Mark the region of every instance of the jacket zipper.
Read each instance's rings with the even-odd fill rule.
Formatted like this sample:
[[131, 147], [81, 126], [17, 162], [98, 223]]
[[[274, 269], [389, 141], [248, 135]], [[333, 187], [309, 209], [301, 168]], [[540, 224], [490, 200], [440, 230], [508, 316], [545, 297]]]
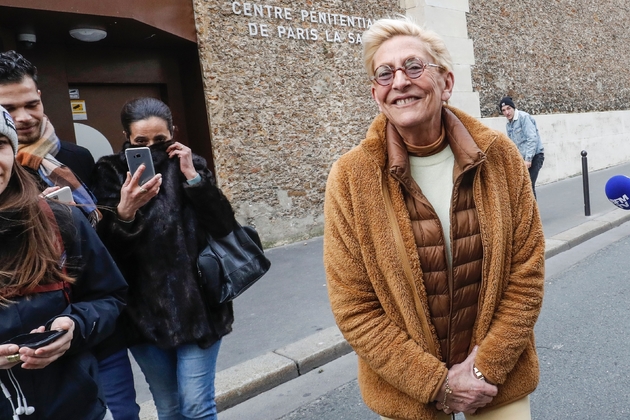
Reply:
[[[449, 314], [447, 332], [447, 341], [445, 362], [450, 366], [451, 346], [452, 335], [451, 332], [453, 317], [454, 278], [453, 273], [453, 256], [453, 239], [452, 228], [454, 221], [454, 207], [459, 194], [459, 187], [465, 174], [470, 171], [478, 167], [484, 161], [481, 160], [462, 171], [458, 176], [453, 185], [449, 215], [450, 222], [449, 231], [450, 243], [449, 245], [451, 257], [450, 265], [448, 259], [448, 254], [446, 254], [446, 246], [445, 248], [445, 252], [447, 260], [447, 274], [449, 290]], [[473, 202], [474, 200], [474, 179], [473, 181]], [[480, 289], [483, 288], [483, 272], [482, 275], [482, 283]], [[477, 318], [479, 314], [479, 302], [478, 304]], [[483, 240], [482, 242], [482, 256], [483, 254]], [[474, 178], [476, 179], [476, 173]]]

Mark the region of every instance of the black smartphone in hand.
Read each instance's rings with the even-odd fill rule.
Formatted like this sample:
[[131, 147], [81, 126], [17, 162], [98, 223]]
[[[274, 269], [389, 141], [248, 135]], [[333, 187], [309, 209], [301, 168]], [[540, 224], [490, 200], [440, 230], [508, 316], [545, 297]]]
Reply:
[[27, 347], [33, 349], [43, 347], [53, 342], [68, 331], [66, 330], [50, 330], [48, 331], [31, 333], [18, 335], [4, 342], [3, 344], [15, 344], [21, 347]]

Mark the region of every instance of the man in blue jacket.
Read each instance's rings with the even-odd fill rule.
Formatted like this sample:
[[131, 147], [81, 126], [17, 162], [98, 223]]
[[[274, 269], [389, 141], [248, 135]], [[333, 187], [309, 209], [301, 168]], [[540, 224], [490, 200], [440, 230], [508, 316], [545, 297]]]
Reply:
[[506, 124], [506, 128], [508, 136], [516, 145], [524, 160], [529, 172], [533, 190], [536, 197], [535, 184], [544, 160], [544, 149], [535, 120], [531, 115], [523, 111], [517, 110], [511, 97], [505, 96], [500, 100], [499, 107], [502, 113], [508, 120]]

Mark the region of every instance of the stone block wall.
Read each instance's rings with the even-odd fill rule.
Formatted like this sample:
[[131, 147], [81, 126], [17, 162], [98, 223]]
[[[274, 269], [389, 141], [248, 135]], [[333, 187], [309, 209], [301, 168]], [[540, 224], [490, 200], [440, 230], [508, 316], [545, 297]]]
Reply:
[[469, 10], [469, 0], [401, 0], [401, 4], [406, 10], [406, 15], [418, 23], [438, 33], [444, 41], [452, 57], [455, 80], [453, 95], [449, 101], [450, 104], [476, 117], [480, 117], [478, 92], [473, 91], [471, 79], [471, 68], [475, 63], [474, 53], [472, 40], [468, 36], [466, 20], [466, 14]]
[[480, 94], [481, 116], [488, 117], [499, 115], [497, 103], [504, 94], [511, 95], [519, 108], [536, 115], [543, 114], [596, 112], [629, 109], [630, 100], [630, 32], [627, 28], [630, 20], [630, 3], [624, 0], [603, 1], [599, 0], [532, 0], [517, 2], [507, 2], [500, 0], [470, 0], [467, 21], [469, 37], [474, 41], [475, 65], [473, 69], [473, 87]]
[[[630, 16], [630, 5], [626, 1], [570, 0], [534, 0], [508, 3], [498, 0], [372, 0], [352, 1], [330, 0], [283, 0], [243, 1], [193, 0], [217, 178], [222, 189], [229, 197], [241, 222], [256, 225], [266, 246], [292, 242], [322, 233], [325, 182], [332, 162], [361, 141], [377, 109], [370, 96], [370, 86], [362, 66], [360, 37], [369, 21], [397, 13], [410, 15], [443, 36], [456, 62], [456, 87], [452, 103], [500, 129], [505, 126], [496, 104], [504, 94], [512, 95], [518, 107], [536, 116], [546, 145], [546, 160], [538, 183], [551, 182], [575, 174], [581, 149], [587, 149], [595, 170], [630, 160], [630, 131], [626, 111], [630, 102], [630, 34], [626, 29]], [[614, 127], [614, 136], [604, 135]]]
[[370, 85], [362, 65], [360, 35], [366, 28], [369, 21], [395, 13], [403, 13], [398, 0], [364, 0], [358, 1], [324, 0], [297, 0], [228, 1], [194, 0], [199, 47], [209, 115], [216, 172], [220, 186], [232, 202], [239, 220], [257, 226], [266, 245], [290, 242], [322, 233], [324, 189], [330, 166], [336, 159], [363, 139], [370, 122], [379, 111], [370, 97]]

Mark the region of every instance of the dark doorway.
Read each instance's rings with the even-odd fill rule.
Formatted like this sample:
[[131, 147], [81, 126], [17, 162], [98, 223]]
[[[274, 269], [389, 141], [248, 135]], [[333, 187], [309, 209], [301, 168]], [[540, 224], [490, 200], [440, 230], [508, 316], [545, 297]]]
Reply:
[[[157, 3], [163, 8], [176, 3], [186, 10], [176, 21], [148, 19], [156, 14], [150, 1], [144, 1], [133, 5], [138, 9], [131, 18], [106, 8], [94, 15], [82, 14], [73, 9], [63, 10], [67, 2], [51, 4], [51, 9], [0, 6], [0, 44], [4, 50], [15, 49], [39, 68], [39, 82], [46, 113], [52, 122], [59, 137], [68, 141], [75, 141], [75, 123], [101, 133], [112, 146], [112, 151], [118, 151], [123, 140], [119, 117], [120, 109], [124, 102], [134, 97], [146, 95], [158, 97], [168, 104], [173, 114], [174, 123], [177, 127], [176, 138], [192, 147], [193, 151], [205, 157], [212, 168], [211, 139], [191, 5], [187, 0], [166, 0]], [[89, 43], [79, 41], [69, 36], [69, 29], [90, 21], [107, 30], [107, 37], [101, 41]], [[69, 89], [79, 89], [79, 101], [84, 101], [85, 113], [82, 120], [77, 120], [70, 105]], [[17, 34], [27, 27], [37, 35], [37, 42], [29, 46], [17, 41]]]
[[[120, 151], [125, 139], [122, 132], [122, 127], [120, 123], [120, 110], [129, 99], [146, 96], [164, 100], [162, 93], [164, 87], [160, 85], [153, 85], [149, 84], [143, 85], [73, 84], [68, 86], [71, 96], [69, 100], [71, 104], [83, 105], [83, 112], [73, 112], [73, 119], [77, 144], [86, 147], [91, 150], [95, 160], [105, 154], [98, 151], [105, 150], [97, 133], [107, 140], [113, 153]], [[81, 127], [83, 125], [91, 128], [94, 131]]]

